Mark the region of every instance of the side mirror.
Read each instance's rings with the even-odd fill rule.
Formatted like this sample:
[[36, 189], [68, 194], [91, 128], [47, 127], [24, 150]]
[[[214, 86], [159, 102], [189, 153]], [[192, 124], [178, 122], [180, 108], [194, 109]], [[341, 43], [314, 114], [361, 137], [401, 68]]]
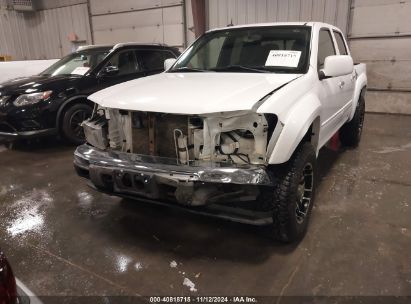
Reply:
[[170, 59], [166, 59], [164, 62], [164, 70], [167, 71], [173, 66], [176, 61], [176, 59], [174, 58], [168, 58]]
[[319, 72], [320, 80], [328, 78], [336, 77], [351, 74], [354, 69], [354, 65], [352, 57], [347, 55], [332, 55], [334, 56], [329, 56], [325, 58], [324, 68]]
[[100, 71], [99, 76], [111, 76], [116, 74], [120, 71], [119, 70], [117, 66], [106, 66]]

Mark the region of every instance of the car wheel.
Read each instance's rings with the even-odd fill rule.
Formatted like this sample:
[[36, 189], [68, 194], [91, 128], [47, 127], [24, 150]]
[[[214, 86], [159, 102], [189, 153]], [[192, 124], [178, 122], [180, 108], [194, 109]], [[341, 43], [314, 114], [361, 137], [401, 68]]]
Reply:
[[270, 168], [273, 176], [276, 181], [276, 186], [274, 190], [273, 207], [273, 233], [274, 238], [280, 241], [289, 243], [302, 239], [306, 232], [315, 196], [316, 156], [314, 148], [310, 143], [307, 142], [300, 145], [290, 160], [284, 164]]
[[63, 134], [66, 139], [72, 144], [79, 145], [85, 142], [85, 137], [83, 129], [81, 123], [89, 117], [90, 117], [92, 113], [92, 109], [89, 105], [85, 104], [75, 104], [67, 109], [64, 114], [63, 118], [62, 127]]
[[340, 140], [343, 145], [349, 147], [357, 147], [360, 141], [364, 124], [365, 108], [365, 100], [363, 96], [361, 96], [357, 104], [356, 110], [353, 119], [342, 126], [340, 130]]

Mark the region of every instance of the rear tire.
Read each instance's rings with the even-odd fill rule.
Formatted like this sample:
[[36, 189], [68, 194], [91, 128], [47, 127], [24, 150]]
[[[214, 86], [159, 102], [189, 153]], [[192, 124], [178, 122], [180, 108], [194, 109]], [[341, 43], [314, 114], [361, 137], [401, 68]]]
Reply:
[[316, 155], [314, 148], [311, 143], [305, 142], [300, 145], [290, 160], [286, 163], [282, 165], [273, 167], [271, 170], [276, 182], [276, 186], [272, 203], [274, 208], [273, 217], [273, 228], [272, 232], [275, 239], [284, 242], [288, 243], [297, 241], [303, 238], [306, 233], [315, 195]]
[[82, 122], [91, 116], [92, 112], [92, 108], [88, 105], [83, 103], [78, 103], [70, 107], [64, 112], [62, 124], [62, 132], [64, 137], [71, 143], [75, 145], [79, 145], [85, 142], [85, 138], [83, 129], [81, 125]]
[[353, 119], [345, 124], [341, 127], [339, 135], [340, 135], [340, 140], [343, 145], [349, 147], [357, 147], [361, 139], [362, 132], [364, 123], [365, 109], [365, 101], [364, 96], [360, 96]]

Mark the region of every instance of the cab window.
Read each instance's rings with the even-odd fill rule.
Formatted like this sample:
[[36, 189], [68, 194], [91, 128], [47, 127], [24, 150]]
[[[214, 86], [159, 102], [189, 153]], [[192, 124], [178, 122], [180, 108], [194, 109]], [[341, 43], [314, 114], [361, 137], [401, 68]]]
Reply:
[[327, 29], [322, 29], [319, 34], [318, 58], [318, 70], [319, 70], [325, 67], [324, 66], [325, 58], [329, 56], [336, 55], [336, 52], [331, 34], [331, 32]]

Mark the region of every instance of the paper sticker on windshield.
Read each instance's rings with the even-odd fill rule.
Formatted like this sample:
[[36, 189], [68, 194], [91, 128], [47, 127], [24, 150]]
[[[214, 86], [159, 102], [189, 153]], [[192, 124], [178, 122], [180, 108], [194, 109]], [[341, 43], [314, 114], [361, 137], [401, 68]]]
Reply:
[[265, 65], [266, 66], [290, 67], [294, 67], [294, 68], [298, 66], [301, 55], [301, 51], [297, 51], [277, 50], [271, 50], [268, 56]]
[[91, 68], [87, 67], [78, 67], [74, 69], [71, 73], [71, 74], [82, 75], [83, 75]]

